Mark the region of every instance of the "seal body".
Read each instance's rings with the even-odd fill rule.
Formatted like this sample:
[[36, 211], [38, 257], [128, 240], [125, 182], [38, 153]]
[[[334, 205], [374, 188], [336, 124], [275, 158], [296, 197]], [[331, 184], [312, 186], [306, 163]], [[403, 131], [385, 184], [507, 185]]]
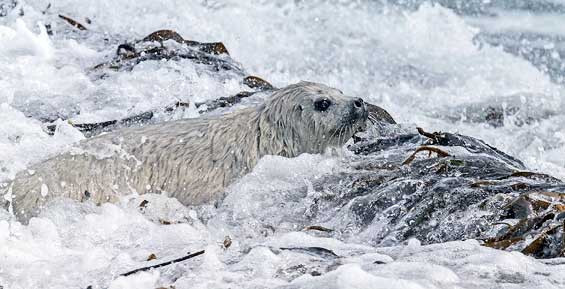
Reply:
[[367, 108], [362, 99], [344, 96], [340, 91], [317, 83], [301, 82], [275, 91], [262, 105], [222, 115], [180, 120], [134, 128], [128, 128], [84, 140], [68, 152], [50, 159], [16, 175], [15, 179], [3, 189], [11, 193], [13, 210], [18, 219], [25, 222], [37, 214], [48, 200], [58, 197], [66, 197], [78, 200], [91, 200], [97, 203], [116, 201], [118, 196], [133, 193], [164, 193], [176, 198], [185, 205], [196, 205], [213, 202], [221, 199], [224, 189], [236, 179], [250, 171], [263, 155], [275, 155], [294, 157], [302, 153], [320, 153], [329, 147], [341, 146], [357, 131], [364, 129], [368, 114]]

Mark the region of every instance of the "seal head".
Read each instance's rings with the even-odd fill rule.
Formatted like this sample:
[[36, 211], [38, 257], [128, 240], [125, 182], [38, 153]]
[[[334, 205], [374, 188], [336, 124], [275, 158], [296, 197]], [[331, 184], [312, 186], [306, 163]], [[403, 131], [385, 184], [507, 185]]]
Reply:
[[[274, 93], [266, 103], [261, 113], [259, 129], [261, 135], [259, 143], [260, 147], [265, 149], [260, 150], [262, 155], [267, 154], [279, 155], [293, 158], [301, 153], [322, 153], [328, 147], [340, 147], [357, 132], [365, 129], [368, 116], [367, 106], [362, 99], [346, 96], [339, 90], [317, 83], [303, 81], [286, 87]], [[269, 153], [263, 153], [266, 149]]]

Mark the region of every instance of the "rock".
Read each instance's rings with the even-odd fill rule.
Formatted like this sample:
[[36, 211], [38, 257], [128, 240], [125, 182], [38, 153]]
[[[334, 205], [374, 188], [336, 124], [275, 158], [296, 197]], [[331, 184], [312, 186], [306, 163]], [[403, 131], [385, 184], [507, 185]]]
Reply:
[[225, 70], [232, 71], [237, 74], [241, 74], [242, 78], [245, 76], [245, 72], [239, 63], [235, 62], [229, 55], [227, 48], [221, 42], [203, 43], [191, 40], [186, 40], [176, 32], [171, 30], [160, 30], [150, 34], [141, 40], [135, 41], [132, 43], [124, 43], [118, 46], [116, 56], [110, 61], [96, 65], [93, 69], [94, 72], [101, 69], [124, 70], [130, 70], [139, 63], [149, 60], [170, 60], [189, 59], [195, 63], [202, 64], [214, 71], [220, 71]]

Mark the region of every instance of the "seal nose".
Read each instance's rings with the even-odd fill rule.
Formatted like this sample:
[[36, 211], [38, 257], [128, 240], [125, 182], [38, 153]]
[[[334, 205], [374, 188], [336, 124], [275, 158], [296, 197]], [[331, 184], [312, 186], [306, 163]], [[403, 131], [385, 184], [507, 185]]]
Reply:
[[366, 119], [368, 115], [368, 111], [365, 102], [360, 98], [354, 98], [351, 102], [351, 111], [353, 115], [356, 119]]
[[362, 115], [366, 112], [367, 109], [363, 99], [359, 98], [355, 98], [352, 102], [353, 110], [355, 113]]
[[363, 108], [364, 104], [364, 103], [363, 99], [359, 98], [358, 98], [354, 100], [353, 104], [355, 108], [359, 109]]

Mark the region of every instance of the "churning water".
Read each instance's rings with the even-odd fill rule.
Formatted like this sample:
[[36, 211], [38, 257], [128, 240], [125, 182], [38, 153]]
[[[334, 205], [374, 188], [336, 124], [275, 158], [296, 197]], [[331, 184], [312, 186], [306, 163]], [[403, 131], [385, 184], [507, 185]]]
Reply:
[[[386, 108], [398, 122], [416, 124], [430, 131], [441, 130], [472, 135], [524, 161], [528, 168], [565, 179], [565, 87], [565, 0], [508, 1], [484, 0], [400, 1], [206, 1], [114, 1], [98, 0], [22, 1], [0, 0], [0, 181], [10, 179], [20, 170], [65, 150], [85, 136], [63, 121], [53, 137], [44, 132], [41, 120], [73, 116], [73, 121], [101, 121], [119, 118], [154, 109], [179, 100], [196, 102], [231, 95], [245, 89], [231, 74], [205, 72], [189, 61], [146, 61], [130, 71], [111, 72], [102, 79], [92, 75], [89, 68], [114, 56], [117, 44], [137, 39], [159, 29], [174, 29], [185, 38], [204, 42], [223, 41], [230, 53], [251, 75], [258, 75], [279, 87], [301, 80], [319, 81]], [[61, 201], [24, 227], [0, 209], [0, 288], [154, 288], [173, 285], [177, 288], [258, 288], [269, 287], [310, 288], [528, 288], [558, 288], [565, 285], [565, 260], [539, 261], [521, 254], [483, 248], [474, 240], [421, 246], [417, 240], [384, 248], [316, 236], [291, 226], [269, 234], [248, 223], [235, 233], [213, 209], [191, 210], [170, 199], [156, 195], [143, 215], [138, 209], [135, 195], [117, 204], [106, 204], [98, 207]], [[246, 191], [274, 191], [304, 186], [327, 173], [342, 170], [339, 156], [303, 155], [294, 159], [266, 156], [252, 173], [233, 186], [232, 192], [244, 196]], [[206, 248], [204, 256], [157, 270], [119, 278], [120, 273], [185, 255]], [[263, 209], [264, 199], [250, 199], [245, 207], [236, 201], [231, 209], [243, 213]], [[56, 15], [65, 14], [88, 26], [86, 31], [76, 30]], [[298, 246], [325, 248], [342, 257], [338, 258], [325, 251], [276, 250]], [[230, 248], [223, 250], [220, 245], [228, 234], [233, 240]], [[190, 110], [180, 117], [198, 117], [198, 111]], [[180, 222], [162, 226], [160, 220]], [[157, 260], [146, 262], [149, 255], [156, 254]]]

